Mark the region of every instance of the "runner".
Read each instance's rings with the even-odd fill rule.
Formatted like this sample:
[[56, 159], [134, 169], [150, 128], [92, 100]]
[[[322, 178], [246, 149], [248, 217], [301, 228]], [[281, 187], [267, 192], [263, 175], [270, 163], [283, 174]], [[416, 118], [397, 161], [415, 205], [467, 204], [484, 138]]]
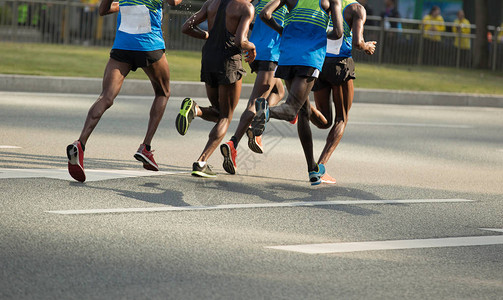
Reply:
[[[317, 185], [321, 183], [321, 177], [325, 172], [323, 165], [318, 166], [314, 160], [312, 139], [309, 121], [310, 107], [308, 96], [322, 67], [326, 52], [327, 38], [337, 39], [342, 36], [343, 29], [341, 11], [341, 4], [339, 0], [322, 0], [318, 1], [306, 0], [272, 0], [262, 11], [260, 16], [265, 23], [282, 35], [280, 47], [280, 56], [275, 76], [285, 80], [288, 91], [288, 97], [284, 103], [278, 106], [269, 108], [265, 99], [261, 98], [256, 100], [256, 109], [257, 113], [252, 123], [252, 128], [254, 135], [259, 136], [263, 133], [266, 123], [270, 117], [283, 120], [292, 121], [298, 116], [298, 133], [304, 152], [308, 166], [309, 178], [311, 185]], [[286, 17], [285, 27], [280, 26], [272, 17], [272, 13], [283, 5], [287, 6], [289, 13]], [[334, 30], [326, 32], [330, 16], [334, 25]]]
[[[342, 0], [342, 13], [344, 20], [344, 33], [341, 39], [334, 41], [328, 40], [327, 45], [327, 53], [322, 71], [313, 88], [316, 107], [311, 116], [311, 120], [313, 124], [322, 129], [328, 129], [334, 124], [327, 137], [327, 141], [318, 161], [318, 165], [325, 165], [341, 140], [348, 121], [348, 113], [352, 105], [354, 94], [353, 80], [355, 79], [354, 66], [354, 62], [352, 58], [352, 50], [353, 46], [369, 55], [374, 53], [376, 45], [376, 41], [365, 42], [363, 35], [366, 13], [365, 8], [356, 1], [346, 0]], [[335, 184], [336, 180], [326, 173], [321, 178], [322, 182]], [[335, 122], [333, 121], [331, 95], [335, 106]]]
[[[242, 50], [246, 51], [246, 61], [250, 63], [255, 59], [256, 54], [255, 45], [247, 39], [249, 28], [254, 16], [254, 8], [250, 0], [207, 0], [200, 11], [190, 17], [183, 26], [182, 32], [193, 37], [207, 40], [203, 48], [202, 53], [201, 81], [205, 82], [207, 93], [211, 106], [206, 108], [200, 107], [188, 97], [182, 102], [182, 106], [176, 120], [176, 126], [179, 133], [185, 135], [193, 118], [197, 116], [209, 121], [217, 122], [210, 132], [208, 141], [201, 155], [193, 165], [192, 175], [202, 177], [216, 177], [216, 173], [212, 171], [207, 161], [224, 137], [231, 122], [234, 110], [239, 100], [242, 83], [242, 78], [246, 73], [242, 67]], [[196, 25], [208, 20], [208, 32], [201, 29]]]
[[[274, 72], [277, 66], [277, 62], [279, 58], [279, 51], [280, 35], [265, 24], [261, 19], [257, 17], [263, 8], [271, 0], [259, 0], [255, 7], [255, 20], [250, 38], [250, 41], [256, 45], [257, 55], [255, 59], [250, 65], [251, 70], [257, 74], [254, 86], [246, 109], [241, 116], [240, 121], [235, 133], [228, 142], [220, 146], [221, 153], [224, 157], [223, 167], [229, 174], [235, 174], [237, 166], [236, 167], [237, 146], [246, 131], [248, 138], [248, 145], [251, 150], [257, 153], [263, 153], [263, 148], [260, 136], [255, 137], [249, 126], [255, 114], [255, 99], [260, 98], [266, 98], [268, 102], [269, 106], [275, 106], [284, 96], [284, 88], [281, 79], [274, 77]], [[283, 6], [273, 14], [274, 19], [282, 26], [287, 9]]]
[[[143, 142], [133, 157], [142, 162], [145, 169], [155, 171], [160, 170], [153, 157], [151, 149], [151, 142], [161, 120], [170, 94], [170, 75], [168, 63], [165, 56], [165, 45], [161, 30], [162, 10], [162, 0], [142, 0], [113, 2], [113, 0], [101, 0], [99, 11], [101, 16], [118, 12], [117, 29], [114, 44], [110, 53], [110, 58], [105, 69], [101, 93], [97, 100], [90, 108], [82, 131], [78, 140], [67, 146], [68, 168], [70, 175], [77, 181], [84, 182], [86, 178], [83, 163], [85, 146], [89, 137], [105, 111], [112, 106], [128, 73], [141, 67], [149, 78], [152, 84], [155, 93], [155, 97], [151, 108], [147, 131]], [[168, 4], [174, 6], [180, 4], [182, 0], [167, 0]]]

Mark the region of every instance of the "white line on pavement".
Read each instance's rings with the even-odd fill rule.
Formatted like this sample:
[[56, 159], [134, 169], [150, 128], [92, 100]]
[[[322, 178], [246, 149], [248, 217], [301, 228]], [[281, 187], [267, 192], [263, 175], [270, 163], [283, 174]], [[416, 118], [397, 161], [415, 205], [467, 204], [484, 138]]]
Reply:
[[422, 127], [443, 128], [454, 128], [465, 129], [474, 128], [474, 126], [466, 125], [460, 125], [440, 124], [418, 123], [393, 123], [373, 122], [353, 122], [350, 124], [357, 125], [361, 125], [382, 126], [388, 126], [409, 127]]
[[16, 146], [4, 145], [0, 145], [0, 149], [20, 149], [23, 147]]
[[[469, 246], [494, 245], [503, 244], [503, 235], [497, 236], [480, 236], [454, 237], [430, 239], [397, 240], [381, 241], [359, 242], [337, 243], [308, 244], [300, 245], [275, 246], [265, 247], [272, 249], [296, 252], [308, 254], [318, 254], [341, 253], [367, 251], [392, 250], [431, 248]], [[480, 229], [499, 232], [503, 232], [503, 229]]]
[[402, 204], [425, 203], [442, 203], [465, 202], [471, 202], [474, 200], [460, 199], [408, 199], [406, 200], [347, 200], [325, 201], [299, 202], [267, 203], [243, 204], [232, 204], [209, 206], [181, 206], [175, 207], [171, 206], [136, 208], [121, 208], [99, 209], [69, 210], [65, 210], [45, 211], [49, 213], [69, 215], [96, 214], [121, 213], [154, 212], [179, 211], [191, 211], [214, 210], [239, 209], [254, 208], [268, 208], [291, 207], [309, 207], [316, 206], [339, 205], [351, 205], [374, 204]]

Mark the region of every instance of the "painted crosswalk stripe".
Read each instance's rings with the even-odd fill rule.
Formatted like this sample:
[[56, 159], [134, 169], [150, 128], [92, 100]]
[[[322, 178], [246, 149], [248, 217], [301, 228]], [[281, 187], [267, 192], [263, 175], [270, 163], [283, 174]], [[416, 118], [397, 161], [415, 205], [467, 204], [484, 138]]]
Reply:
[[119, 208], [97, 209], [65, 210], [60, 210], [46, 211], [50, 213], [68, 215], [100, 214], [119, 213], [159, 212], [182, 211], [194, 211], [217, 210], [239, 209], [260, 208], [300, 207], [326, 206], [331, 205], [357, 205], [380, 204], [403, 204], [426, 203], [446, 203], [471, 202], [474, 200], [460, 199], [404, 199], [402, 200], [345, 200], [323, 201], [292, 202], [272, 203], [237, 204], [229, 204], [209, 206], [179, 206], [175, 207], [171, 206], [152, 207], [132, 208]]
[[[333, 243], [310, 244], [298, 245], [272, 246], [265, 248], [310, 254], [319, 254], [342, 253], [366, 251], [393, 250], [416, 249], [431, 248], [454, 247], [469, 246], [498, 245], [503, 244], [503, 234], [496, 236], [474, 236], [427, 239], [397, 240], [381, 241], [359, 242]], [[480, 228], [486, 230], [497, 232], [503, 232], [503, 229], [494, 229]]]
[[18, 146], [4, 145], [0, 145], [0, 149], [20, 149], [23, 148]]
[[450, 128], [467, 129], [474, 128], [474, 126], [467, 125], [453, 124], [439, 124], [417, 123], [404, 123], [382, 122], [352, 122], [353, 125], [361, 125], [382, 126], [387, 126], [408, 127], [425, 127], [434, 128]]

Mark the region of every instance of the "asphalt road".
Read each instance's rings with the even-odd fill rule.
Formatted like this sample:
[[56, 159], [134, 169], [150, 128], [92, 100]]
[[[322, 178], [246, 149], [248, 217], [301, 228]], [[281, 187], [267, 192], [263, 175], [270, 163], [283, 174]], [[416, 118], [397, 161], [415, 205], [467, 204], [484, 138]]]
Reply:
[[[503, 109], [363, 104], [354, 103], [345, 136], [328, 165], [328, 172], [339, 180], [336, 185], [309, 186], [306, 166], [294, 126], [285, 122], [271, 121], [264, 136], [266, 154], [258, 155], [248, 151], [245, 138], [238, 148], [238, 175], [224, 174], [220, 152], [216, 151], [209, 162], [219, 174], [215, 180], [190, 177], [191, 166], [202, 150], [212, 124], [196, 119], [185, 137], [179, 136], [173, 124], [182, 98], [171, 98], [164, 118], [152, 145], [162, 173], [145, 172], [132, 156], [144, 138], [151, 97], [120, 97], [105, 115], [88, 142], [85, 163], [89, 181], [83, 184], [72, 181], [66, 171], [65, 147], [78, 137], [86, 114], [95, 97], [80, 95], [14, 93], [0, 92], [0, 299], [503, 299], [503, 231], [503, 199]], [[328, 131], [313, 129], [315, 152], [319, 155]], [[303, 251], [321, 243], [327, 253], [310, 254]], [[230, 130], [235, 130], [244, 102], [238, 108]], [[343, 244], [348, 252], [337, 252]], [[286, 251], [282, 246], [294, 246]]]

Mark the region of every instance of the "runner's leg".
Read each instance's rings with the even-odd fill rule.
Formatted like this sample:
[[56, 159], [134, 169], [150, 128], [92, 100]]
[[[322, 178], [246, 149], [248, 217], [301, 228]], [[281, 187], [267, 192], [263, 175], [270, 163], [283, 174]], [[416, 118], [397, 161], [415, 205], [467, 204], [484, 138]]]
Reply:
[[354, 96], [354, 91], [353, 80], [349, 80], [340, 86], [333, 86], [334, 104], [335, 104], [336, 112], [335, 124], [330, 131], [327, 137], [326, 143], [321, 155], [318, 161], [319, 164], [326, 164], [338, 145], [344, 133], [348, 120], [348, 113], [352, 105], [353, 100]]
[[88, 112], [85, 123], [79, 138], [79, 141], [85, 146], [89, 137], [105, 111], [113, 105], [114, 100], [117, 96], [126, 77], [130, 71], [130, 65], [110, 58], [105, 69], [102, 85], [102, 92], [96, 101], [91, 107]]
[[218, 103], [219, 117], [217, 123], [210, 132], [208, 141], [198, 161], [207, 161], [223, 139], [231, 122], [234, 110], [238, 103], [241, 92], [242, 80], [241, 80], [229, 85], [220, 85], [218, 89]]
[[143, 144], [147, 145], [151, 145], [153, 137], [163, 116], [170, 94], [170, 72], [168, 63], [164, 53], [162, 58], [153, 64], [143, 69], [149, 78], [153, 87], [155, 93], [155, 97], [151, 107], [147, 131]]

